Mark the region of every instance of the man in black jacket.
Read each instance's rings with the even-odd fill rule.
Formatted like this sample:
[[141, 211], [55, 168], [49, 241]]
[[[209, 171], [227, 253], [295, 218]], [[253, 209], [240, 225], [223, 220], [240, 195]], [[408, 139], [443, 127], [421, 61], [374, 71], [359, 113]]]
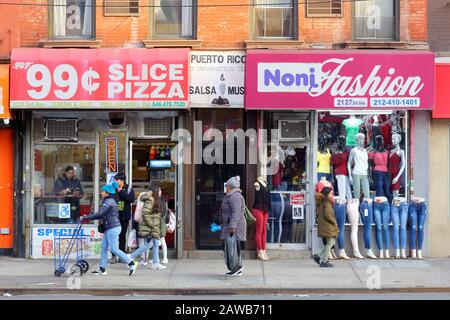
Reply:
[[[115, 181], [118, 183], [119, 187], [118, 186], [117, 199], [118, 203], [119, 217], [121, 224], [121, 232], [119, 238], [119, 249], [125, 252], [126, 244], [126, 236], [128, 228], [129, 223], [131, 218], [131, 206], [135, 200], [135, 193], [133, 189], [126, 183], [126, 175], [123, 173], [119, 173], [114, 176]], [[117, 262], [114, 255], [111, 262], [113, 263]]]

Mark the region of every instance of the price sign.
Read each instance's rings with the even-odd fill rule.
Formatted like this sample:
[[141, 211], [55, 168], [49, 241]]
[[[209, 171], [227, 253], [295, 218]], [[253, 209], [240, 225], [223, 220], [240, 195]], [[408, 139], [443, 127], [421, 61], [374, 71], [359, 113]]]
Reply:
[[290, 194], [290, 203], [292, 206], [297, 205], [304, 205], [305, 203], [305, 195], [302, 193], [296, 193], [294, 194]]
[[61, 50], [22, 48], [13, 50], [11, 69], [11, 107], [17, 109], [58, 107], [63, 108], [133, 108], [137, 107], [178, 108], [187, 108], [188, 94], [188, 49], [155, 49], [151, 50], [133, 49], [98, 49], [94, 50], [66, 49]]

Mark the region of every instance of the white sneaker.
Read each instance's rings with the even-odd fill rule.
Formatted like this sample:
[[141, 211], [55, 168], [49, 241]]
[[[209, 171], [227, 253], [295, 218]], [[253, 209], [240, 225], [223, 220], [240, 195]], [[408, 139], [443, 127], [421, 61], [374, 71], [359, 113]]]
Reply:
[[140, 260], [139, 263], [141, 266], [146, 266], [150, 263], [149, 262], [144, 260]]
[[168, 267], [161, 265], [163, 264], [156, 264], [158, 265], [153, 265], [152, 264], [151, 269], [156, 270], [163, 270], [167, 268]]
[[160, 262], [163, 264], [168, 264], [168, 259], [164, 259]]

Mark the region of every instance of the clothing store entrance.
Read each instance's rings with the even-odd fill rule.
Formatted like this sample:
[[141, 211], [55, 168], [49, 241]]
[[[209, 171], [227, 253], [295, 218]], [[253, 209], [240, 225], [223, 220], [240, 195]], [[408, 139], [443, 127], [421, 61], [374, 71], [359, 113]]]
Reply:
[[269, 214], [267, 230], [267, 247], [270, 249], [289, 249], [304, 250], [308, 249], [307, 242], [307, 225], [310, 207], [309, 203], [310, 189], [309, 191], [310, 168], [308, 160], [310, 156], [310, 148], [309, 144], [287, 142], [280, 142], [280, 146], [285, 155], [284, 166], [279, 167], [281, 171], [269, 177], [269, 183], [271, 187], [271, 200], [272, 204]]

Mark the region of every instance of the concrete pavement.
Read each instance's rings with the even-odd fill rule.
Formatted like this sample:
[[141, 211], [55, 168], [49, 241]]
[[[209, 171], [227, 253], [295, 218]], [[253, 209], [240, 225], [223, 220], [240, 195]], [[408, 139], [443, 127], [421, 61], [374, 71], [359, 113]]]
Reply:
[[257, 260], [244, 260], [244, 271], [242, 276], [230, 277], [225, 276], [226, 269], [223, 259], [194, 259], [170, 260], [166, 270], [152, 270], [148, 267], [139, 267], [135, 275], [129, 278], [127, 266], [123, 264], [109, 265], [107, 276], [93, 276], [89, 274], [98, 264], [98, 260], [88, 260], [91, 266], [90, 270], [80, 278], [73, 278], [67, 273], [60, 277], [53, 276], [53, 260], [33, 260], [5, 257], [0, 257], [0, 294], [44, 294], [59, 293], [107, 295], [144, 294], [176, 295], [181, 294], [191, 295], [234, 294], [308, 294], [337, 293], [341, 294], [370, 293], [374, 287], [379, 292], [450, 292], [450, 259], [402, 260], [333, 260], [334, 268], [319, 268], [312, 259], [285, 260], [273, 260], [265, 262]]

